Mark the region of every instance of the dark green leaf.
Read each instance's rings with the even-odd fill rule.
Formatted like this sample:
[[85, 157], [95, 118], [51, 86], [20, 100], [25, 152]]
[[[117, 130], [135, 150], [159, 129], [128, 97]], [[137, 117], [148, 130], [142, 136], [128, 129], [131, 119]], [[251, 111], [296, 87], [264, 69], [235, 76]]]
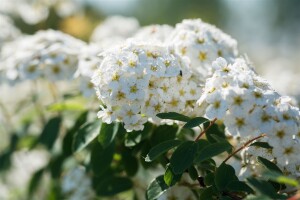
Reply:
[[32, 197], [32, 196], [38, 187], [44, 172], [44, 168], [41, 169], [35, 172], [31, 178], [30, 183], [29, 181], [28, 196], [29, 198]]
[[201, 191], [199, 200], [216, 200], [218, 196], [218, 192], [216, 190], [213, 186], [209, 186], [211, 187], [208, 187], [204, 189]]
[[256, 179], [252, 177], [248, 178], [247, 179], [247, 180], [260, 194], [265, 195], [273, 199], [284, 199], [287, 198], [283, 195], [277, 194], [277, 193], [273, 186], [269, 182], [261, 180]]
[[132, 147], [140, 143], [145, 137], [151, 133], [153, 127], [151, 123], [147, 123], [144, 125], [144, 129], [141, 131], [135, 131], [127, 133], [126, 132], [125, 139], [125, 146], [128, 147]]
[[206, 186], [210, 186], [214, 184], [214, 181], [215, 177], [214, 173], [208, 173], [204, 178], [204, 183]]
[[178, 126], [176, 125], [161, 125], [157, 127], [156, 127], [153, 132], [150, 139], [151, 145], [154, 146], [165, 141], [175, 139], [177, 131], [178, 131]]
[[101, 144], [97, 142], [93, 144], [93, 146], [91, 154], [91, 163], [92, 171], [98, 176], [102, 175], [108, 169], [109, 169], [111, 163], [113, 159], [115, 144], [114, 146], [114, 142], [110, 144], [107, 148], [104, 149], [101, 145]]
[[101, 182], [97, 187], [96, 191], [99, 196], [112, 196], [117, 194], [128, 190], [132, 188], [133, 187], [133, 183], [132, 182], [129, 178], [123, 177], [110, 177]]
[[231, 149], [233, 147], [227, 142], [222, 142], [218, 143], [214, 143], [206, 146], [201, 150], [197, 153], [197, 158], [196, 156], [195, 162], [198, 163], [208, 159], [211, 158]]
[[122, 164], [123, 164], [127, 175], [129, 176], [133, 176], [137, 173], [138, 169], [138, 161], [136, 157], [132, 155], [130, 151], [123, 151], [122, 154]]
[[103, 123], [102, 122], [100, 130], [100, 134], [98, 136], [98, 140], [100, 144], [101, 144], [103, 148], [105, 148], [109, 145], [111, 144], [111, 143], [114, 139], [118, 131], [119, 125], [119, 123], [113, 123], [109, 124]]
[[60, 117], [55, 117], [51, 119], [50, 119], [45, 126], [38, 140], [39, 143], [45, 145], [49, 150], [52, 149], [53, 146], [59, 134], [61, 122], [62, 122], [62, 118]]
[[188, 168], [188, 172], [191, 179], [193, 180], [197, 180], [198, 176], [198, 172], [197, 169], [193, 166], [192, 166]]
[[50, 171], [52, 178], [59, 178], [61, 175], [62, 166], [64, 162], [65, 158], [64, 155], [60, 154], [61, 155], [53, 156], [53, 157], [50, 162], [48, 166], [50, 169]]
[[248, 186], [245, 182], [236, 180], [234, 181], [232, 181], [227, 184], [226, 189], [231, 192], [241, 192], [252, 193], [254, 192], [251, 187]]
[[182, 142], [183, 141], [175, 140], [169, 140], [164, 142], [163, 142], [159, 144], [152, 148], [148, 154], [147, 155], [145, 159], [146, 162], [150, 162], [154, 160], [171, 149], [181, 144]]
[[82, 126], [74, 136], [73, 147], [73, 151], [76, 152], [80, 151], [81, 150], [87, 146], [94, 138], [96, 138], [99, 133], [101, 124], [101, 122], [97, 120], [91, 123], [88, 123]]
[[235, 174], [235, 172], [234, 168], [229, 165], [222, 163], [217, 169], [215, 175], [215, 179], [214, 179], [216, 187], [219, 189], [217, 190], [223, 191], [229, 183], [233, 181], [237, 181], [238, 179]]
[[165, 182], [164, 180], [164, 176], [162, 175], [160, 176], [159, 176], [152, 181], [147, 189], [146, 194], [146, 199], [149, 200], [155, 200], [161, 196], [165, 191], [168, 187]]
[[171, 167], [169, 166], [171, 165], [168, 165], [165, 172], [164, 176], [164, 180], [167, 186], [171, 186], [177, 183], [180, 179], [182, 175], [183, 174], [177, 174], [179, 175], [174, 174], [174, 173]]
[[[206, 135], [205, 133], [207, 139], [210, 143], [214, 143], [217, 142], [215, 138], [212, 137], [212, 135], [216, 135], [220, 138], [222, 138], [226, 139], [224, 127], [225, 126], [221, 125], [214, 124], [206, 131]], [[204, 128], [207, 128], [208, 127], [210, 123], [209, 122], [205, 122], [207, 123], [204, 123]]]
[[72, 154], [73, 152], [72, 148], [73, 140], [75, 134], [80, 127], [86, 122], [88, 114], [88, 111], [84, 111], [86, 112], [81, 113], [76, 120], [74, 124], [67, 132], [64, 138], [63, 139], [63, 151], [65, 156], [68, 156]]
[[162, 119], [167, 119], [176, 120], [180, 121], [187, 122], [191, 119], [190, 118], [184, 115], [174, 112], [169, 112], [167, 113], [160, 113], [156, 115], [158, 117]]
[[210, 120], [207, 119], [202, 117], [197, 117], [195, 118], [194, 118], [188, 121], [183, 127], [184, 128], [193, 128], [198, 126]]
[[260, 157], [257, 157], [258, 162], [262, 164], [265, 168], [271, 171], [277, 172], [278, 173], [283, 174], [283, 173], [277, 165], [270, 161], [266, 159], [259, 156]]
[[253, 146], [258, 147], [269, 149], [272, 149], [274, 147], [270, 146], [267, 142], [254, 142], [254, 143], [249, 146]]
[[194, 159], [197, 152], [198, 146], [196, 142], [191, 141], [187, 141], [178, 146], [177, 148], [174, 152], [170, 160], [170, 164], [175, 174], [181, 174], [188, 168], [192, 165]]

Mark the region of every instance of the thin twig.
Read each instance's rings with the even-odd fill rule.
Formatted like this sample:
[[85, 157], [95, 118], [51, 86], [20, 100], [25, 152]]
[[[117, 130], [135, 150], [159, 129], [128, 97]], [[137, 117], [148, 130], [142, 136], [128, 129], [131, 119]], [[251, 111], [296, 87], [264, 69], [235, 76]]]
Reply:
[[196, 141], [198, 141], [206, 132], [212, 125], [216, 122], [217, 118], [215, 118], [211, 121], [210, 122], [209, 126], [200, 133], [195, 140]]
[[228, 156], [223, 162], [223, 163], [227, 163], [225, 162], [227, 161], [233, 156], [240, 151], [245, 148], [254, 141], [261, 138], [266, 136], [266, 134], [261, 134], [261, 135], [254, 138], [245, 143], [244, 145], [237, 149]]

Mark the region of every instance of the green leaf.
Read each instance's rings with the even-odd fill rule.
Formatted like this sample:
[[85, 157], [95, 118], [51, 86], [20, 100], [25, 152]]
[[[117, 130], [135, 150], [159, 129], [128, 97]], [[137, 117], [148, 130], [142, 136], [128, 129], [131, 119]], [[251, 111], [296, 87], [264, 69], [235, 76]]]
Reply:
[[193, 128], [198, 126], [210, 120], [207, 119], [202, 117], [197, 117], [195, 118], [194, 118], [188, 121], [183, 127], [184, 128]]
[[271, 171], [265, 171], [262, 176], [267, 179], [269, 179], [278, 183], [283, 184], [289, 185], [294, 187], [298, 187], [299, 186], [299, 182], [297, 180], [284, 176], [281, 174], [277, 172]]
[[162, 119], [167, 119], [176, 120], [180, 121], [187, 122], [191, 119], [190, 118], [184, 115], [174, 112], [169, 112], [167, 113], [160, 113], [156, 115], [158, 117]]
[[238, 178], [236, 177], [234, 168], [229, 165], [222, 163], [217, 169], [215, 175], [215, 179], [214, 179], [216, 187], [221, 191], [225, 190], [226, 186], [231, 182], [234, 181], [238, 181]]
[[266, 196], [262, 195], [256, 196], [252, 195], [248, 195], [246, 198], [246, 200], [274, 200]]
[[44, 172], [44, 168], [41, 169], [35, 172], [31, 178], [30, 182], [29, 183], [28, 194], [28, 198], [32, 197], [32, 196], [38, 187]]
[[130, 151], [122, 151], [122, 164], [123, 164], [127, 175], [129, 176], [133, 176], [137, 173], [138, 169], [138, 161], [136, 157], [132, 155]]
[[204, 183], [206, 186], [210, 186], [214, 184], [214, 181], [215, 177], [214, 173], [208, 173], [204, 178]]
[[72, 100], [73, 101], [66, 101], [58, 103], [55, 103], [48, 106], [47, 109], [49, 111], [55, 112], [66, 111], [81, 111], [85, 110], [84, 104], [81, 102], [76, 101]]
[[191, 141], [187, 141], [178, 146], [177, 148], [174, 152], [170, 160], [170, 164], [175, 174], [181, 174], [188, 168], [192, 165], [194, 159], [197, 152], [198, 146], [196, 142]]
[[147, 123], [144, 125], [144, 129], [141, 131], [135, 131], [127, 133], [126, 132], [125, 139], [125, 146], [127, 147], [131, 147], [135, 146], [141, 142], [147, 135], [152, 132], [153, 125], [151, 123]]
[[230, 182], [226, 185], [226, 189], [231, 192], [239, 192], [254, 193], [254, 192], [251, 187], [248, 186], [245, 182], [236, 180]]
[[111, 177], [104, 180], [98, 185], [96, 189], [97, 195], [102, 196], [112, 196], [125, 191], [129, 190], [133, 187], [133, 183], [132, 182], [129, 178], [123, 177]]
[[163, 142], [152, 148], [148, 154], [147, 155], [145, 159], [146, 162], [150, 162], [154, 160], [171, 149], [181, 144], [182, 142], [183, 141], [175, 140], [170, 140]]
[[76, 152], [77, 152], [83, 149], [84, 148], [92, 141], [96, 138], [99, 133], [101, 125], [101, 121], [97, 120], [96, 121], [83, 125], [74, 136], [73, 145], [73, 151]]
[[[38, 139], [38, 143], [45, 145], [49, 150], [52, 149], [53, 146], [55, 142], [57, 137], [58, 137], [62, 120], [62, 118], [60, 117], [55, 117], [51, 119], [50, 119], [45, 126], [39, 138]], [[34, 145], [35, 146], [37, 143], [34, 144]]]
[[103, 146], [101, 147], [106, 148], [114, 139], [118, 131], [119, 125], [119, 123], [113, 123], [109, 124], [103, 123], [102, 122], [100, 130], [100, 134], [98, 136], [98, 142]]
[[[220, 138], [222, 138], [226, 139], [224, 127], [224, 125], [221, 125], [213, 124], [206, 132], [205, 134], [207, 139], [210, 143], [214, 143], [218, 141], [213, 137], [212, 136], [212, 135], [216, 135]], [[207, 128], [209, 126], [210, 122], [206, 122], [205, 124], [204, 122], [204, 128]]]
[[174, 173], [171, 167], [169, 166], [171, 165], [168, 165], [165, 172], [164, 176], [164, 180], [167, 186], [171, 186], [176, 184], [180, 179], [182, 175], [183, 174], [176, 174], [178, 175], [174, 174]]
[[261, 180], [256, 179], [252, 177], [248, 178], [247, 179], [247, 180], [260, 194], [265, 195], [273, 199], [284, 199], [287, 198], [283, 195], [277, 194], [277, 193], [274, 187], [269, 182]]
[[72, 147], [73, 143], [73, 139], [75, 134], [80, 127], [86, 122], [88, 114], [88, 111], [84, 111], [78, 116], [75, 122], [72, 127], [68, 130], [67, 131], [67, 132], [63, 139], [63, 152], [65, 156], [69, 156], [72, 155], [73, 151]]
[[271, 171], [277, 172], [278, 173], [283, 174], [283, 173], [277, 165], [270, 161], [266, 159], [259, 156], [258, 155], [257, 159], [260, 164], [261, 164], [267, 169]]
[[162, 175], [160, 176], [159, 176], [152, 181], [147, 189], [146, 194], [146, 199], [149, 200], [155, 200], [161, 196], [165, 191], [168, 187], [165, 182], [164, 180], [164, 176]]
[[115, 148], [114, 142], [110, 144], [107, 148], [104, 149], [101, 145], [101, 144], [97, 142], [93, 144], [93, 148], [92, 149], [90, 163], [91, 161], [91, 166], [92, 170], [95, 174], [97, 176], [103, 175], [109, 168], [113, 159], [114, 152]]
[[198, 176], [198, 172], [196, 168], [194, 166], [190, 166], [188, 169], [188, 171], [189, 175], [192, 180], [197, 180]]
[[211, 187], [208, 187], [202, 190], [200, 194], [200, 198], [198, 199], [203, 200], [216, 200], [219, 194], [218, 193], [214, 187], [213, 186], [209, 186]]
[[249, 146], [253, 146], [258, 147], [269, 149], [272, 149], [274, 147], [270, 146], [267, 142], [254, 142], [254, 143]]
[[233, 147], [227, 142], [219, 142], [221, 143], [216, 143], [210, 144], [206, 146], [201, 150], [197, 153], [197, 158], [196, 156], [195, 162], [198, 163], [213, 157], [218, 155], [222, 153], [231, 149]]
[[176, 125], [160, 125], [154, 129], [150, 139], [151, 146], [154, 146], [165, 141], [175, 139], [177, 131], [178, 131], [178, 126]]

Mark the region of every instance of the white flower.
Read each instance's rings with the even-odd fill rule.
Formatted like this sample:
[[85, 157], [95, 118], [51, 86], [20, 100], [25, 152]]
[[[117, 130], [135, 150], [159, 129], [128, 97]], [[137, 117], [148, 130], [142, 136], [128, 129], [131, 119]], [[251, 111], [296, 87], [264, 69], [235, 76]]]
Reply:
[[[115, 120], [111, 116], [117, 116], [118, 121], [124, 122], [124, 126], [127, 131], [138, 130], [143, 129], [143, 124], [149, 120], [158, 123], [162, 122], [155, 115], [162, 112], [178, 112], [189, 115], [193, 112], [193, 116], [196, 116], [195, 102], [200, 96], [200, 88], [198, 79], [191, 74], [186, 65], [186, 62], [172, 52], [166, 47], [160, 45], [138, 44], [133, 41], [129, 41], [123, 45], [109, 50], [103, 53], [103, 60], [94, 75], [92, 79], [96, 89], [96, 94], [103, 104], [110, 108], [108, 114], [104, 110], [99, 112], [99, 116], [102, 120], [110, 122]], [[168, 68], [173, 70], [167, 70]]]
[[[190, 61], [191, 68], [196, 72], [202, 77], [206, 78], [211, 73], [212, 69], [211, 63], [219, 57], [223, 57], [229, 61], [237, 57], [237, 42], [233, 39], [214, 26], [203, 22], [199, 19], [195, 19], [191, 20], [183, 20], [181, 23], [177, 24], [169, 39], [168, 39], [166, 43], [174, 48], [175, 52], [182, 56], [187, 57]], [[225, 64], [221, 62], [222, 63], [214, 64], [213, 68], [214, 67]]]

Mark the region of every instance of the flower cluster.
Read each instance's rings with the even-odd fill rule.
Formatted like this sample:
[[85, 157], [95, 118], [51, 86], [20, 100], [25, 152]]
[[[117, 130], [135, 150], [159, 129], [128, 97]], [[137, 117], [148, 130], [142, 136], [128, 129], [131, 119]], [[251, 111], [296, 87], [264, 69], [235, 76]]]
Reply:
[[25, 22], [28, 24], [36, 24], [44, 20], [46, 20], [49, 15], [50, 9], [55, 10], [56, 14], [62, 17], [69, 16], [73, 14], [81, 9], [80, 5], [78, 1], [68, 0], [41, 0], [37, 1], [27, 0], [10, 0], [8, 1], [2, 1], [0, 5], [0, 13], [3, 13], [21, 18]]
[[5, 42], [8, 42], [13, 40], [20, 36], [21, 34], [20, 30], [13, 25], [13, 21], [11, 19], [4, 15], [0, 14], [0, 48], [1, 50], [1, 48]]
[[114, 16], [106, 19], [95, 28], [94, 32], [93, 32], [90, 40], [97, 43], [102, 42], [109, 38], [111, 38], [114, 40], [121, 40], [123, 41], [128, 38], [134, 35], [134, 34], [139, 28], [139, 23], [135, 18], [118, 16]]
[[243, 59], [236, 59], [233, 64], [228, 64], [224, 58], [218, 58], [212, 65], [215, 71], [212, 77], [207, 79], [204, 89], [203, 94], [198, 102], [199, 105], [206, 108], [205, 113], [206, 117], [211, 119], [216, 118], [223, 120], [227, 130], [230, 134], [236, 137], [240, 137], [244, 140], [257, 136], [263, 133], [267, 135], [265, 142], [274, 147], [273, 150], [264, 150], [260, 149], [256, 150], [252, 149], [250, 154], [257, 156], [262, 156], [269, 159], [274, 159], [280, 167], [284, 168], [288, 172], [294, 173], [300, 165], [300, 160], [298, 154], [300, 151], [300, 137], [299, 133], [300, 127], [300, 113], [298, 108], [292, 106], [288, 97], [281, 96], [273, 90], [268, 83], [256, 74], [249, 64]]
[[85, 43], [70, 36], [57, 31], [49, 30], [45, 31], [38, 31], [35, 35], [23, 37], [18, 40], [6, 44], [3, 48], [1, 54], [2, 65], [4, 68], [4, 73], [5, 77], [10, 83], [14, 83], [25, 80], [34, 80], [42, 77], [51, 80], [49, 81], [63, 80], [72, 78], [77, 68], [78, 56], [81, 48], [84, 47]]
[[75, 74], [75, 77], [79, 79], [80, 83], [79, 89], [83, 96], [88, 97], [94, 95], [95, 89], [94, 91], [94, 86], [91, 82], [91, 79], [93, 74], [96, 70], [101, 61], [101, 59], [98, 55], [104, 50], [98, 45], [94, 44], [90, 44], [90, 45], [85, 46], [81, 51], [79, 55], [78, 62], [78, 68]]
[[184, 60], [179, 57], [164, 46], [144, 44], [135, 44], [131, 41], [119, 47], [110, 50], [103, 53], [103, 60], [100, 66], [94, 75], [92, 80], [96, 89], [98, 98], [103, 102], [106, 107], [102, 107], [97, 116], [107, 123], [114, 121], [119, 121], [124, 122], [125, 127], [128, 131], [135, 130], [143, 130], [143, 125], [148, 119], [154, 122], [161, 122], [155, 115], [163, 112], [177, 112], [193, 116], [195, 103], [200, 96], [196, 91], [200, 91], [197, 79], [191, 74]]
[[137, 31], [137, 33], [132, 37], [138, 40], [144, 41], [155, 42], [157, 43], [158, 42], [164, 43], [172, 32], [174, 28], [172, 26], [166, 25], [151, 25], [143, 27]]
[[173, 45], [175, 50], [179, 55], [188, 57], [190, 60], [191, 68], [202, 77], [205, 78], [210, 74], [211, 64], [216, 58], [221, 57], [228, 59], [236, 58], [237, 54], [237, 42], [228, 35], [224, 33], [220, 30], [214, 26], [203, 22], [199, 18], [194, 20], [184, 20], [180, 23], [176, 25], [175, 29], [171, 35], [167, 42], [169, 45]]

